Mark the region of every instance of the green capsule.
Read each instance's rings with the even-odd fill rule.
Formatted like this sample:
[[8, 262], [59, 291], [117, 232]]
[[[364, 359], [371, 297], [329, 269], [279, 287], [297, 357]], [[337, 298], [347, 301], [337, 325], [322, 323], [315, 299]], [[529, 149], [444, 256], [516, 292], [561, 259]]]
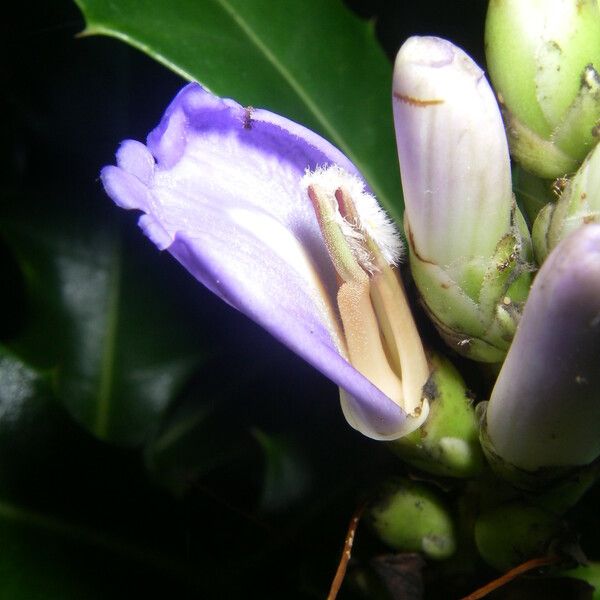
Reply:
[[524, 501], [515, 501], [483, 513], [477, 518], [474, 531], [476, 545], [483, 559], [491, 566], [501, 571], [505, 571], [529, 559], [545, 555], [552, 541], [558, 538], [563, 531], [563, 526], [559, 518], [551, 512]]
[[372, 527], [380, 540], [395, 550], [403, 552], [420, 552], [429, 558], [437, 560], [447, 559], [455, 552], [456, 544], [453, 520], [448, 510], [432, 490], [423, 484], [407, 480], [395, 480], [385, 485], [377, 501], [369, 507], [368, 513]]

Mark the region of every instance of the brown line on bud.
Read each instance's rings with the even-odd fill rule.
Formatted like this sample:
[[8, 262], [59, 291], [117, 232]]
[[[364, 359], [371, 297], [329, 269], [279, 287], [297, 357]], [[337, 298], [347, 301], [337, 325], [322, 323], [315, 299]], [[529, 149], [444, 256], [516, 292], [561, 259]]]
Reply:
[[429, 99], [425, 100], [416, 98], [394, 91], [393, 96], [400, 101], [416, 107], [427, 107], [427, 106], [443, 104], [445, 100], [441, 99]]

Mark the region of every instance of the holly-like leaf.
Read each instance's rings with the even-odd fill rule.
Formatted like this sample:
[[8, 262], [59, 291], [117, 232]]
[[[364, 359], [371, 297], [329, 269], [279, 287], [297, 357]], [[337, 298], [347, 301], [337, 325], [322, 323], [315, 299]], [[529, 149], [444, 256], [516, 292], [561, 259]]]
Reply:
[[140, 444], [154, 432], [165, 408], [179, 392], [201, 359], [204, 352], [198, 330], [182, 317], [180, 300], [172, 290], [181, 290], [170, 278], [170, 272], [181, 283], [177, 267], [160, 258], [141, 240], [127, 240], [121, 235], [119, 223], [114, 213], [90, 207], [88, 211], [69, 211], [64, 201], [48, 201], [48, 208], [28, 202], [27, 198], [15, 197], [12, 202], [6, 202], [0, 220], [0, 229], [21, 266], [28, 294], [29, 309], [25, 329], [12, 345], [14, 351], [37, 366], [53, 370], [53, 381], [56, 394], [76, 420], [101, 439], [124, 444]]
[[189, 545], [182, 542], [187, 534], [187, 524], [178, 520], [179, 503], [147, 483], [142, 464], [135, 452], [100, 443], [76, 424], [53, 395], [50, 374], [34, 368], [0, 345], [0, 537], [0, 597], [16, 600], [92, 599], [163, 595], [189, 597], [203, 587], [205, 579], [198, 571], [198, 555], [191, 559]]
[[310, 0], [279, 2], [268, 0], [124, 0], [117, 2], [106, 0], [76, 0], [88, 23], [83, 35], [102, 34], [116, 37], [140, 49], [187, 79], [198, 81], [219, 95], [231, 97], [244, 104], [271, 109], [318, 131], [341, 149], [360, 169], [381, 201], [399, 219], [402, 211], [399, 175], [393, 133], [391, 106], [391, 67], [375, 39], [373, 28], [350, 13], [339, 0]]
[[146, 464], [152, 477], [176, 495], [182, 495], [206, 476], [216, 469], [231, 462], [239, 462], [248, 456], [249, 439], [232, 416], [223, 410], [222, 393], [216, 392], [203, 382], [202, 394], [194, 386], [174, 411], [165, 418], [160, 429], [145, 449]]
[[265, 466], [264, 479], [260, 504], [262, 510], [275, 512], [284, 510], [302, 499], [309, 492], [311, 475], [309, 466], [305, 458], [295, 446], [284, 436], [269, 435], [261, 430], [255, 429], [253, 433], [263, 452]]

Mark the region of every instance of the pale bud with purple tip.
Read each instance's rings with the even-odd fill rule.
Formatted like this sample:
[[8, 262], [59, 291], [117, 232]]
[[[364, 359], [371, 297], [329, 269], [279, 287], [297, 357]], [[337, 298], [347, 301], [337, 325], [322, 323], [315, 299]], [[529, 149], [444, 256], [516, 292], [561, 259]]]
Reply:
[[498, 362], [503, 359], [512, 339], [530, 283], [531, 248], [529, 234], [512, 195], [508, 147], [501, 117], [494, 95], [482, 71], [467, 54], [446, 40], [432, 37], [412, 37], [404, 43], [395, 60], [393, 102], [398, 151], [406, 209], [405, 228], [409, 246], [411, 270], [425, 307], [445, 340], [458, 352], [476, 360]]
[[600, 225], [585, 225], [571, 233], [551, 252], [535, 279], [517, 333], [495, 385], [483, 419], [482, 442], [492, 463], [511, 478], [526, 486], [552, 479], [554, 475], [591, 463], [600, 455], [600, 306]]

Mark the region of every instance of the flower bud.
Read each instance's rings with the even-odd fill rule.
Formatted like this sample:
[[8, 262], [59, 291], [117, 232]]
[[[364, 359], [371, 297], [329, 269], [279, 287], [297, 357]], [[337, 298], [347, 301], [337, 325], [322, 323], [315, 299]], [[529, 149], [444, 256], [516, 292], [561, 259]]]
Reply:
[[600, 455], [600, 316], [600, 225], [593, 224], [579, 228], [559, 244], [548, 257], [536, 277], [516, 335], [491, 395], [482, 425], [482, 440], [484, 448], [494, 463], [514, 468], [520, 478], [529, 475], [532, 480], [544, 480], [576, 466], [589, 464]]
[[405, 202], [405, 228], [409, 246], [411, 270], [427, 310], [446, 341], [457, 351], [471, 358], [489, 362], [501, 361], [511, 341], [529, 286], [530, 239], [524, 221], [515, 204], [512, 192], [508, 149], [501, 116], [492, 91], [481, 70], [464, 52], [447, 41], [431, 37], [412, 37], [402, 46], [395, 61], [393, 103], [397, 142]]
[[562, 572], [561, 576], [579, 579], [584, 581], [593, 587], [595, 592], [600, 589], [600, 563], [596, 561], [590, 561], [584, 565], [581, 565], [567, 571]]
[[492, 0], [489, 4], [486, 23], [486, 57], [490, 76], [502, 104], [513, 157], [527, 169], [542, 177], [555, 178], [574, 171], [598, 139], [598, 121], [600, 117], [600, 78], [597, 70], [600, 66], [600, 10], [596, 0]]
[[557, 244], [574, 230], [585, 224], [600, 223], [600, 147], [596, 146], [586, 158], [574, 177], [566, 182], [557, 203], [548, 203], [539, 213], [534, 223], [533, 232], [533, 241], [536, 258], [540, 264]]
[[455, 552], [456, 544], [453, 521], [447, 509], [431, 489], [422, 484], [406, 480], [393, 480], [382, 489], [379, 499], [369, 508], [369, 515], [372, 527], [383, 542], [395, 550], [403, 552], [421, 552], [427, 557], [440, 560], [448, 558]]
[[500, 571], [505, 571], [521, 563], [526, 559], [538, 557], [546, 553], [551, 542], [558, 538], [563, 531], [563, 527], [559, 518], [552, 512], [523, 500], [511, 502], [485, 512], [477, 518], [474, 529], [475, 541], [480, 554], [488, 564]]

